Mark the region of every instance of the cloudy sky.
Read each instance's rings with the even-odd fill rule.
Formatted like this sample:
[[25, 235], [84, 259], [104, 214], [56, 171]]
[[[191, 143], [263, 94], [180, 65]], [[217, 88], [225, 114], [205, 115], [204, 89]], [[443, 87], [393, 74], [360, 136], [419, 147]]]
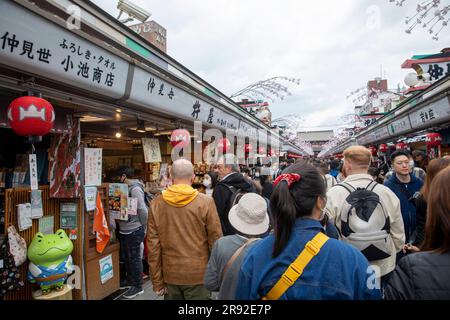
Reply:
[[[299, 77], [302, 81], [300, 86], [287, 83], [293, 95], [282, 101], [277, 101], [271, 104], [273, 119], [292, 114], [297, 114], [304, 118], [303, 127], [318, 130], [341, 123], [340, 117], [353, 112], [353, 103], [345, 97], [351, 92], [366, 85], [367, 81], [382, 74], [388, 79], [390, 88], [396, 88], [399, 83], [402, 87], [404, 76], [411, 71], [399, 68], [403, 61], [415, 54], [436, 53], [450, 44], [450, 27], [443, 30], [438, 41], [433, 40], [426, 30], [421, 27], [406, 35], [405, 17], [414, 14], [418, 0], [407, 0], [401, 9], [388, 0], [234, 0], [131, 0], [152, 14], [151, 18], [167, 29], [168, 54], [225, 94], [230, 95], [252, 83], [275, 76]], [[119, 12], [116, 8], [117, 0], [93, 0], [97, 5], [116, 17]]]

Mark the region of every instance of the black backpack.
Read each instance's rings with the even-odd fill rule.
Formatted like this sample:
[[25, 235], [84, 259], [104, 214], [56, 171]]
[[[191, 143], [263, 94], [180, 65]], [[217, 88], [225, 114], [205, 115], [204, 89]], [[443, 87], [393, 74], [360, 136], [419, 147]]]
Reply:
[[345, 182], [337, 185], [346, 189], [349, 193], [345, 201], [341, 210], [341, 228], [339, 231], [344, 241], [358, 248], [369, 261], [381, 260], [390, 257], [391, 253], [390, 219], [381, 202], [378, 194], [373, 191], [378, 183], [371, 181], [366, 188], [355, 188], [351, 185]]

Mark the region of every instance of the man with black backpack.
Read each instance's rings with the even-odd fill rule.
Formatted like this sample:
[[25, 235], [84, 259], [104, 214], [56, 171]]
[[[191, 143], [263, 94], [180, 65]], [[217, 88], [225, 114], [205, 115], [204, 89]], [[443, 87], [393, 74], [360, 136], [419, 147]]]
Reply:
[[371, 265], [379, 267], [382, 287], [386, 283], [389, 274], [394, 270], [396, 263], [396, 253], [401, 250], [405, 242], [405, 234], [399, 200], [395, 194], [386, 187], [375, 182], [368, 172], [371, 161], [371, 152], [363, 146], [352, 146], [344, 151], [344, 171], [346, 178], [343, 182], [331, 188], [327, 193], [327, 203], [325, 212], [335, 224], [343, 241], [356, 247], [364, 254]]
[[217, 166], [220, 181], [214, 189], [213, 196], [221, 222], [223, 234], [225, 236], [235, 234], [235, 230], [231, 225], [228, 219], [228, 214], [230, 210], [239, 200], [245, 193], [257, 192], [251, 182], [242, 175], [239, 171], [236, 159], [233, 154], [226, 154], [218, 159]]

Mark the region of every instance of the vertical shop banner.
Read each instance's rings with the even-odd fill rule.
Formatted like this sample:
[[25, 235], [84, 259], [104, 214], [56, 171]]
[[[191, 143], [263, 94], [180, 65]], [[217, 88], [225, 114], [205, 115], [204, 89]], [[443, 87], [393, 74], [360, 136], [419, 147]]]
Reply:
[[60, 228], [63, 229], [76, 229], [77, 227], [77, 203], [71, 202], [67, 202], [65, 203], [61, 203], [60, 206]]
[[50, 148], [49, 157], [50, 192], [50, 197], [55, 198], [76, 198], [80, 197], [81, 190], [80, 189], [81, 183], [80, 179], [81, 169], [80, 128], [80, 123], [78, 118], [67, 117], [69, 129], [67, 133], [58, 134], [53, 137]]
[[112, 255], [109, 255], [99, 260], [100, 278], [102, 284], [104, 284], [114, 276], [113, 272], [113, 268]]
[[124, 184], [119, 184], [109, 184], [109, 207], [110, 213], [115, 219], [122, 220], [128, 220], [127, 210], [128, 204], [128, 185]]
[[30, 154], [29, 157], [29, 166], [30, 178], [30, 182], [31, 190], [38, 190], [38, 186], [37, 169], [37, 159], [36, 154]]
[[84, 166], [85, 186], [100, 186], [102, 182], [102, 148], [84, 148]]
[[143, 149], [144, 153], [145, 163], [159, 162], [163, 161], [161, 159], [161, 153], [160, 149], [159, 140], [157, 139], [142, 138]]

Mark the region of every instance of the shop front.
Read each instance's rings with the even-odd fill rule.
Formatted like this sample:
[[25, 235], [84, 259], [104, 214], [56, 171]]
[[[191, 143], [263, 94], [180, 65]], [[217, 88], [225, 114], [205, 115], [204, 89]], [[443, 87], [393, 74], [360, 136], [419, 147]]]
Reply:
[[[260, 132], [267, 136], [262, 157], [277, 156], [273, 151], [280, 143], [280, 137], [257, 119], [233, 106], [225, 97], [218, 97], [193, 86], [192, 80], [182, 80], [163, 70], [152, 59], [146, 60], [130, 51], [116, 49], [113, 39], [98, 39], [82, 30], [68, 30], [60, 19], [25, 1], [2, 1], [0, 11], [9, 13], [0, 22], [0, 103], [0, 136], [1, 142], [0, 157], [0, 234], [6, 239], [8, 226], [15, 226], [28, 246], [39, 231], [46, 236], [63, 229], [73, 244], [72, 258], [75, 270], [68, 282], [73, 286], [72, 299], [102, 299], [119, 290], [120, 276], [120, 246], [114, 229], [115, 219], [125, 219], [129, 204], [128, 195], [117, 183], [117, 168], [125, 166], [133, 167], [145, 183], [146, 191], [157, 194], [170, 183], [168, 175], [174, 146], [178, 143], [178, 130], [184, 131], [185, 139], [192, 149], [204, 150], [211, 141], [203, 137], [208, 129], [215, 129], [224, 135], [229, 131], [237, 137], [228, 143], [231, 147], [244, 149], [244, 161], [249, 163], [259, 145], [256, 141]], [[24, 95], [27, 90], [35, 92], [52, 105], [55, 113], [52, 131], [33, 146], [11, 129], [7, 109], [13, 100]], [[20, 275], [25, 287], [1, 297], [7, 300], [30, 299], [38, 288], [25, 279], [28, 269], [28, 261], [20, 266]], [[205, 173], [212, 168], [203, 159], [197, 160], [193, 151], [191, 157], [197, 176], [193, 186], [200, 187]], [[24, 227], [17, 209], [27, 204], [36, 205], [41, 213], [29, 219]], [[99, 243], [98, 234], [107, 230], [98, 230], [95, 222], [99, 212], [103, 212], [110, 238], [104, 243]], [[29, 176], [33, 169], [30, 162], [30, 154], [36, 154], [38, 174], [35, 189]], [[201, 124], [201, 130], [196, 130], [194, 120]], [[40, 109], [31, 110], [34, 116]]]

